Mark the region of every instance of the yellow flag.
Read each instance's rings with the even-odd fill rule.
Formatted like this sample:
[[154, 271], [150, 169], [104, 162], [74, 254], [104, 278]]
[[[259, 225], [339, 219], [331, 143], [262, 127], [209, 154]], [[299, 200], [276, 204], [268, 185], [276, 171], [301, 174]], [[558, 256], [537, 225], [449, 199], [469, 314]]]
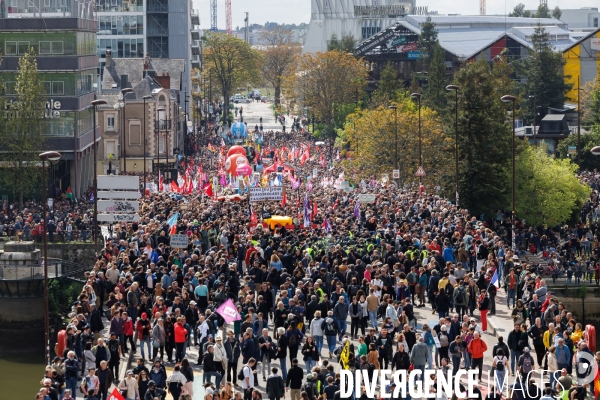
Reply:
[[340, 364], [342, 368], [343, 369], [348, 370], [350, 365], [349, 366], [350, 350], [350, 340], [347, 340], [340, 354]]

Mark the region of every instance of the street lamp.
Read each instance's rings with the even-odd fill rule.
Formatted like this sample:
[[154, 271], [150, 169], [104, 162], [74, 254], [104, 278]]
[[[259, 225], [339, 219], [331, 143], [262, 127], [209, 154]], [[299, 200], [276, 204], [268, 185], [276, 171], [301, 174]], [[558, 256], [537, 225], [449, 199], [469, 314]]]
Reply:
[[163, 107], [157, 108], [157, 114], [156, 135], [156, 143], [157, 165], [157, 170], [160, 181], [160, 153], [159, 149], [160, 137], [160, 112], [165, 112], [165, 107]]
[[94, 204], [94, 231], [93, 235], [94, 241], [94, 250], [97, 254], [98, 251], [97, 246], [97, 240], [98, 232], [97, 217], [98, 213], [97, 208], [98, 201], [97, 184], [97, 154], [96, 131], [96, 107], [100, 105], [106, 105], [108, 101], [99, 99], [92, 101], [93, 111], [93, 155], [94, 159], [93, 174], [94, 175], [93, 182]]
[[516, 174], [515, 159], [515, 103], [517, 99], [515, 96], [509, 95], [505, 95], [500, 98], [504, 102], [512, 102], [512, 211], [511, 215], [512, 231], [512, 250], [516, 253], [516, 228], [515, 224], [516, 204], [516, 185], [515, 178]]
[[[394, 170], [398, 170], [398, 134], [397, 113], [397, 106], [395, 105], [391, 105], [388, 109], [394, 110], [395, 120], [395, 151], [394, 166]], [[399, 178], [395, 178], [396, 185], [397, 189], [398, 187], [399, 181], [398, 183]]]
[[528, 97], [533, 99], [533, 114], [534, 112], [533, 119], [533, 129], [534, 145], [537, 145], [536, 126], [536, 116], [537, 112], [536, 105], [536, 97], [535, 95], [531, 95]]
[[126, 150], [125, 127], [125, 97], [127, 93], [129, 93], [133, 92], [133, 88], [123, 88], [125, 89], [121, 89], [123, 103], [122, 110], [122, 127], [121, 131], [122, 135], [122, 141], [121, 139], [122, 144], [123, 164], [123, 171], [121, 171], [125, 173], [127, 172], [126, 165], [126, 156], [127, 158]]
[[61, 154], [54, 151], [49, 151], [39, 154], [39, 156], [42, 161], [42, 181], [43, 203], [43, 216], [44, 232], [43, 239], [44, 285], [45, 318], [45, 347], [47, 365], [51, 365], [50, 350], [50, 334], [49, 311], [49, 300], [48, 277], [48, 260], [47, 237], [47, 202], [45, 164], [46, 160], [51, 162], [60, 160]]
[[[412, 96], [410, 97], [415, 98], [418, 100], [418, 135], [419, 143], [418, 162], [418, 166], [421, 167], [422, 165], [422, 151], [421, 130], [421, 99], [422, 95], [419, 93], [414, 93], [410, 95]], [[420, 175], [419, 180], [421, 183], [422, 178]]]
[[146, 100], [153, 99], [153, 96], [149, 95], [145, 96], [143, 96], [144, 110], [143, 125], [144, 134], [143, 139], [144, 142], [143, 147], [143, 183], [142, 198], [145, 198], [146, 186], [146, 178], [147, 180], [146, 173], [146, 168], [147, 170], [146, 161], [146, 121], [147, 117], [146, 110]]
[[448, 85], [445, 90], [454, 91], [455, 93], [455, 170], [456, 178], [455, 186], [456, 194], [455, 192], [456, 200], [456, 207], [459, 208], [459, 150], [459, 145], [458, 122], [458, 95], [459, 87], [456, 85]]

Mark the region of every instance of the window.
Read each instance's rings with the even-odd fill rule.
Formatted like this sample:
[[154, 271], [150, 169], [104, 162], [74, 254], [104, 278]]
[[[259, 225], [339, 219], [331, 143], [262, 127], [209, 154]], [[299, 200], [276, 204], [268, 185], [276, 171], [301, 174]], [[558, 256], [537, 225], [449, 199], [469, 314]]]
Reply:
[[17, 42], [15, 41], [6, 41], [5, 44], [5, 55], [17, 55]]
[[132, 146], [141, 146], [142, 144], [141, 131], [141, 127], [138, 120], [133, 122], [134, 123], [130, 123], [129, 130], [129, 145]]
[[106, 125], [106, 129], [109, 130], [115, 130], [115, 114], [107, 114]]
[[593, 21], [593, 27], [598, 27], [599, 18], [598, 20], [598, 18], [594, 18]]
[[114, 157], [116, 153], [116, 142], [114, 141], [106, 141], [106, 147], [105, 152], [107, 157], [110, 154], [114, 155], [112, 156]]
[[52, 82], [48, 81], [44, 81], [43, 84], [43, 88], [44, 94], [49, 95], [53, 94], [52, 93]]
[[20, 55], [24, 55], [28, 51], [30, 46], [30, 42], [28, 41], [19, 41], [18, 44], [18, 54]]
[[159, 154], [164, 154], [165, 144], [165, 137], [163, 136], [159, 136]]
[[39, 44], [39, 48], [40, 54], [51, 54], [51, 42], [49, 41], [40, 41]]
[[64, 46], [62, 41], [53, 41], [52, 44], [52, 54], [64, 54]]
[[60, 81], [53, 81], [52, 84], [52, 94], [55, 95], [64, 95], [64, 82]]

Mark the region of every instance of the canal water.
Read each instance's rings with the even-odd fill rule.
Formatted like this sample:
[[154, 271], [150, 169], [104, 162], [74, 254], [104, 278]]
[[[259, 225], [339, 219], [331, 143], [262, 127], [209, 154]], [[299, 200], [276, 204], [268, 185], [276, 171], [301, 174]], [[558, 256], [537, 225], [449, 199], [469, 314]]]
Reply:
[[35, 360], [36, 357], [14, 356], [8, 356], [0, 355], [0, 373], [2, 384], [2, 398], [7, 399], [34, 399], [36, 394], [41, 387], [40, 382], [44, 374], [45, 366], [43, 359], [43, 355], [39, 360]]

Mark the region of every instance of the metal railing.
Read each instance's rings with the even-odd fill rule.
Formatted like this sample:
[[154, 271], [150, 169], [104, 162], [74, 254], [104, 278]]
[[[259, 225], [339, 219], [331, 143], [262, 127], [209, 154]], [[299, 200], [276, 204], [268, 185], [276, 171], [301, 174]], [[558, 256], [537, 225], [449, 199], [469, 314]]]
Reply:
[[[0, 280], [7, 281], [19, 281], [44, 280], [43, 258], [39, 264], [11, 265], [6, 265], [0, 266]], [[83, 280], [85, 277], [85, 273], [91, 270], [90, 266], [76, 263], [65, 260], [53, 258], [48, 258], [48, 275], [49, 279], [66, 278], [79, 279]]]
[[[75, 230], [71, 232], [61, 231], [63, 232], [46, 233], [48, 239], [48, 243], [89, 243], [93, 242], [93, 230]], [[20, 239], [22, 241], [33, 241], [37, 243], [42, 243], [43, 239], [43, 236], [39, 234], [35, 235], [30, 232], [26, 234], [24, 232]], [[0, 234], [0, 238], [3, 238], [11, 240], [19, 240], [15, 235], [7, 235], [5, 232]]]

